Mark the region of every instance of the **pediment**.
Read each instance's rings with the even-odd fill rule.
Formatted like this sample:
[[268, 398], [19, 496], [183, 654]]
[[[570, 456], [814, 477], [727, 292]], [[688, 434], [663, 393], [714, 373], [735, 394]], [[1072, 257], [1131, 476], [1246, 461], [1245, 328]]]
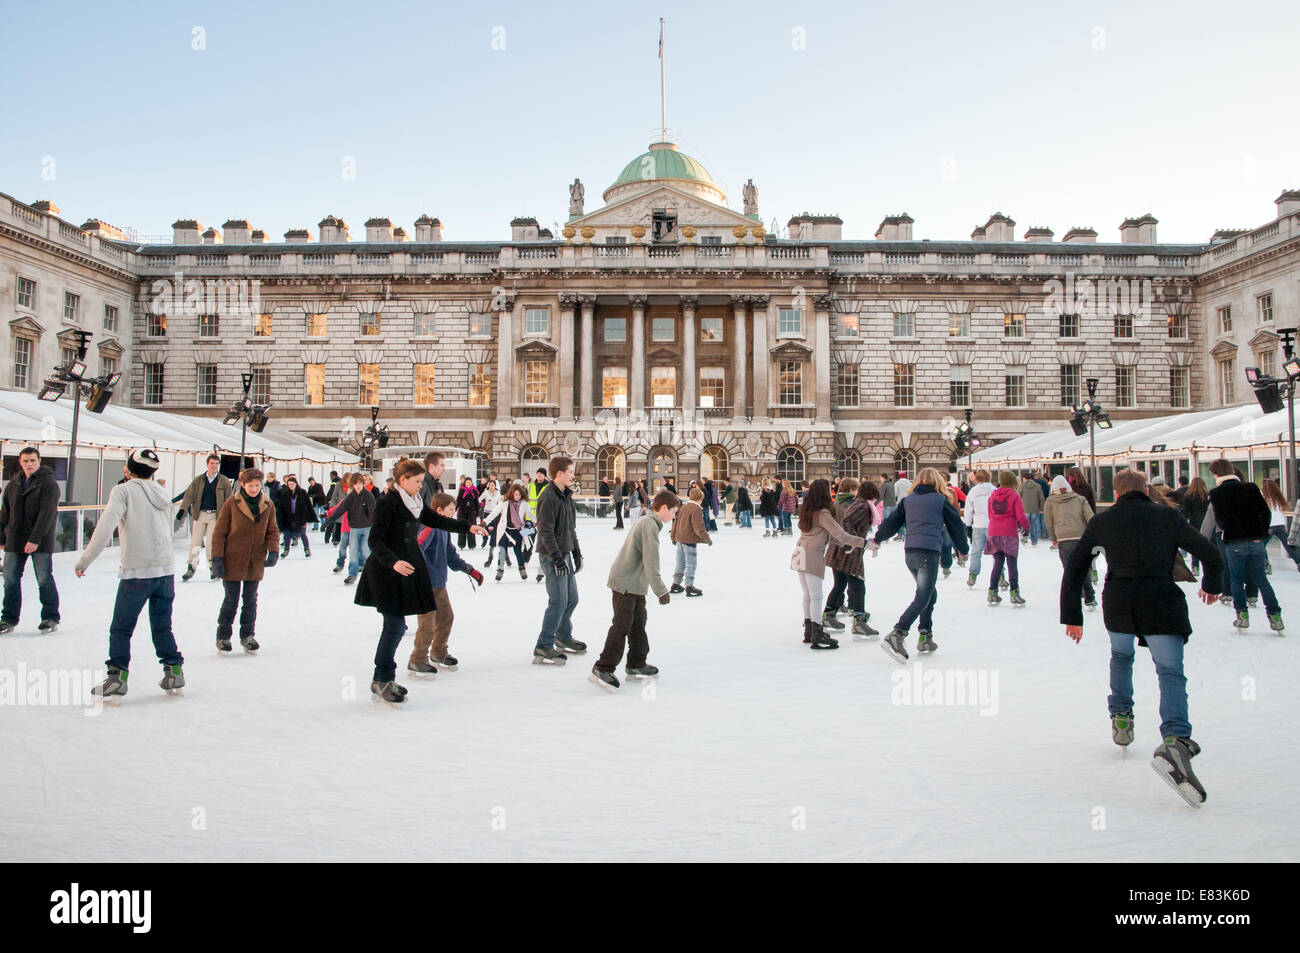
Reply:
[[787, 341], [771, 349], [769, 353], [772, 359], [799, 360], [809, 360], [813, 353], [813, 348], [796, 341]]
[[662, 365], [677, 361], [680, 357], [682, 353], [678, 349], [666, 346], [658, 346], [647, 352], [646, 359], [646, 364], [653, 364]]
[[97, 344], [98, 350], [103, 354], [112, 357], [120, 357], [124, 352], [123, 347], [114, 339], [105, 339]]
[[1238, 349], [1236, 345], [1230, 341], [1224, 340], [1215, 345], [1210, 352], [1211, 356], [1217, 359], [1229, 358], [1235, 356]]
[[554, 360], [559, 352], [557, 348], [541, 340], [534, 340], [518, 345], [515, 349], [515, 354], [519, 358]]
[[29, 316], [21, 316], [10, 321], [9, 324], [11, 334], [22, 334], [35, 336], [39, 337], [45, 333], [45, 328]]
[[755, 221], [724, 206], [713, 203], [669, 186], [663, 186], [647, 192], [627, 197], [567, 223], [580, 231], [583, 226], [590, 225], [597, 228], [622, 227], [640, 224], [649, 229], [652, 222], [652, 210], [660, 208], [672, 208], [676, 210], [679, 226], [731, 226], [742, 225], [748, 228], [755, 226]]
[[1249, 340], [1248, 345], [1252, 350], [1261, 350], [1276, 346], [1280, 339], [1278, 334], [1268, 329], [1261, 329]]

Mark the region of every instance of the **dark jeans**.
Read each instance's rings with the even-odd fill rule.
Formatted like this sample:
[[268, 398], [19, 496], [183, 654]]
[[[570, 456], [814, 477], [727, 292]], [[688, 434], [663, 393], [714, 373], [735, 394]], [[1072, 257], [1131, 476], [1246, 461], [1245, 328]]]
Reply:
[[[1288, 544], [1287, 540], [1288, 536], [1288, 529], [1284, 526], [1275, 525], [1270, 528], [1270, 538], [1276, 538], [1280, 542], [1283, 549], [1287, 556], [1300, 568], [1300, 550]], [[1266, 538], [1265, 542], [1266, 550], [1269, 539]]]
[[835, 612], [844, 605], [847, 597], [847, 605], [855, 615], [861, 615], [865, 613], [865, 583], [863, 579], [838, 570], [832, 570], [834, 578], [834, 584], [829, 594], [825, 608], [826, 613]]
[[568, 554], [564, 557], [569, 571], [561, 576], [555, 572], [553, 555], [539, 555], [539, 560], [547, 591], [548, 601], [536, 647], [544, 649], [553, 648], [556, 638], [567, 641], [572, 637], [572, 616], [578, 602], [578, 593], [572, 559]]
[[[1061, 564], [1065, 566], [1074, 550], [1081, 540], [1074, 540], [1062, 540], [1058, 542], [1058, 554]], [[1091, 581], [1091, 573], [1084, 573], [1084, 587], [1085, 601], [1095, 601], [1095, 591]]]
[[471, 533], [460, 533], [458, 536], [458, 548], [463, 548], [476, 549], [476, 535]]
[[1004, 561], [1008, 570], [1010, 590], [1018, 590], [1019, 586], [1018, 567], [1018, 557], [1007, 556], [999, 552], [994, 554], [989, 588], [993, 591], [997, 591], [1001, 579]]
[[523, 550], [522, 539], [519, 530], [507, 529], [503, 538], [499, 543], [498, 567], [503, 568], [506, 561], [507, 548], [513, 548], [517, 561], [518, 566], [522, 568], [526, 566], [527, 560]]
[[[1223, 574], [1221, 582], [1224, 594], [1231, 596], [1232, 592], [1227, 549], [1220, 532], [1216, 532], [1213, 538], [1219, 549], [1223, 565]], [[1258, 597], [1259, 591], [1254, 579], [1248, 575], [1246, 581], [1246, 597], [1249, 599]]]
[[281, 539], [282, 551], [287, 553], [291, 545], [298, 540], [302, 541], [304, 552], [309, 552], [310, 550], [306, 526], [295, 529], [291, 528], [286, 528], [282, 529], [282, 535]]
[[254, 580], [239, 581], [223, 580], [225, 591], [224, 599], [218, 614], [217, 638], [229, 639], [232, 635], [232, 630], [236, 609], [240, 605], [242, 588], [242, 610], [240, 614], [240, 638], [243, 639], [254, 635], [257, 610], [257, 597], [259, 582]]
[[623, 514], [624, 512], [625, 502], [621, 500], [614, 506], [614, 514], [616, 518], [615, 528], [624, 528]]
[[373, 679], [381, 683], [394, 681], [396, 676], [396, 651], [407, 628], [404, 616], [382, 613], [383, 624], [374, 660], [375, 665]]
[[152, 637], [156, 654], [162, 664], [183, 664], [183, 657], [178, 648], [172, 631], [172, 609], [174, 598], [174, 576], [170, 574], [160, 577], [124, 579], [120, 580], [109, 632], [110, 656], [106, 663], [110, 667], [129, 671], [131, 639], [139, 616], [147, 604]]
[[942, 538], [940, 554], [940, 565], [942, 569], [950, 570], [953, 564], [953, 543], [950, 534], [945, 526], [942, 530]]
[[30, 560], [37, 582], [42, 621], [60, 621], [59, 596], [52, 572], [52, 553], [29, 553], [7, 551], [3, 552], [3, 573], [4, 587], [3, 606], [0, 610], [0, 620], [14, 624], [18, 623], [21, 607], [21, 581], [26, 563]]
[[844, 605], [844, 598], [847, 590], [849, 577], [847, 573], [838, 569], [832, 569], [833, 577], [833, 585], [828, 595], [824, 612], [829, 613], [835, 612]]
[[1271, 615], [1280, 612], [1280, 606], [1265, 572], [1267, 557], [1264, 541], [1246, 540], [1225, 543], [1234, 608], [1238, 612], [1247, 610], [1248, 594], [1246, 590], [1247, 580], [1255, 585], [1262, 596], [1266, 612]]
[[341, 537], [341, 521], [337, 521], [327, 526], [324, 533], [324, 543], [328, 544], [339, 542]]
[[649, 649], [646, 627], [647, 616], [645, 596], [616, 592], [612, 592], [613, 618], [604, 647], [595, 668], [608, 672], [613, 672], [622, 658], [625, 646], [627, 650], [627, 666], [635, 668], [645, 665]]
[[907, 634], [913, 622], [919, 618], [919, 628], [924, 631], [932, 631], [932, 613], [937, 600], [937, 592], [936, 587], [940, 553], [936, 551], [916, 549], [906, 549], [904, 562], [916, 581], [916, 590], [913, 600], [901, 615], [895, 627], [898, 631]]

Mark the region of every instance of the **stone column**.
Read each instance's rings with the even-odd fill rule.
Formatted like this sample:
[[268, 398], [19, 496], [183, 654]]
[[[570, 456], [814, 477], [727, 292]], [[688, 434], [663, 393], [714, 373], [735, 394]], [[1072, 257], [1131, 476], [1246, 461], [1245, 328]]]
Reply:
[[646, 381], [645, 354], [645, 312], [648, 295], [644, 294], [629, 294], [628, 299], [632, 309], [632, 321], [631, 336], [632, 350], [630, 374], [629, 415], [640, 416], [645, 413], [646, 401], [645, 385]]
[[594, 312], [596, 301], [596, 294], [579, 294], [578, 299], [581, 306], [581, 345], [580, 413], [583, 421], [594, 419], [593, 397], [594, 377]]
[[513, 311], [516, 296], [508, 294], [497, 294], [492, 301], [492, 307], [498, 310], [498, 379], [497, 420], [501, 423], [509, 421], [512, 415], [514, 354]]
[[815, 316], [814, 354], [816, 389], [816, 423], [827, 423], [831, 421], [830, 410], [831, 392], [830, 375], [831, 370], [830, 337], [830, 313], [831, 304], [829, 295], [820, 294], [813, 296]]
[[750, 295], [732, 294], [731, 298], [734, 312], [734, 327], [733, 331], [734, 355], [732, 371], [733, 417], [748, 417], [747, 408], [746, 373], [747, 369], [746, 319], [746, 308]]
[[696, 311], [699, 295], [681, 295], [680, 300], [682, 312], [683, 363], [682, 372], [683, 378], [682, 401], [684, 418], [689, 421], [696, 416], [698, 400], [697, 395], [696, 342], [697, 337], [696, 322]]
[[769, 413], [768, 350], [768, 333], [770, 310], [772, 306], [771, 295], [755, 295], [750, 299], [753, 310], [753, 381], [754, 391], [752, 399], [753, 415], [757, 422], [767, 422]]
[[575, 361], [574, 310], [577, 304], [577, 295], [570, 293], [562, 293], [558, 296], [560, 308], [559, 373], [559, 414], [562, 421], [572, 418], [573, 412]]

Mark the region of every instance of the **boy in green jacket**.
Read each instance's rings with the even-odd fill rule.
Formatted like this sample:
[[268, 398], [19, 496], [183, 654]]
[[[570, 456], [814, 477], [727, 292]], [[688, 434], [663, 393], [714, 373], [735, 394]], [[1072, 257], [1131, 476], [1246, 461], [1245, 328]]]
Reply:
[[611, 568], [607, 583], [613, 594], [613, 619], [604, 648], [588, 680], [610, 693], [617, 691], [620, 683], [613, 673], [627, 648], [627, 677], [648, 678], [658, 674], [658, 668], [646, 663], [649, 647], [646, 629], [646, 588], [653, 588], [662, 606], [670, 602], [670, 593], [660, 574], [659, 536], [664, 525], [673, 522], [681, 502], [674, 493], [663, 489], [653, 498], [650, 514], [634, 524]]

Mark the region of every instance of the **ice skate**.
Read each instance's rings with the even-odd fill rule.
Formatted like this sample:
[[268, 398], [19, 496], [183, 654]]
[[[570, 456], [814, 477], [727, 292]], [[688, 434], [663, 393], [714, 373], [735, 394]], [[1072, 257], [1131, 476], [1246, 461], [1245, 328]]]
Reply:
[[1017, 608], [1025, 606], [1027, 603], [1021, 596], [1018, 589], [1010, 589], [1009, 599], [1012, 605]]
[[945, 580], [951, 576], [951, 567], [944, 567], [942, 570], [942, 576]]
[[219, 655], [224, 657], [232, 652], [232, 640], [227, 636], [225, 637], [218, 635], [216, 639], [216, 647]]
[[933, 639], [931, 631], [927, 630], [919, 630], [919, 635], [917, 649], [918, 654], [929, 654], [937, 651], [937, 644]]
[[1257, 608], [1259, 605], [1259, 600], [1258, 596], [1254, 597], [1247, 597], [1248, 608]]
[[430, 662], [437, 668], [448, 671], [456, 671], [458, 667], [458, 659], [449, 654], [439, 657], [431, 657]]
[[185, 681], [182, 670], [182, 666], [178, 664], [163, 665], [164, 674], [158, 685], [169, 695], [178, 696], [182, 694], [182, 690], [185, 685]]
[[812, 622], [808, 619], [804, 619], [803, 642], [805, 644], [809, 644], [812, 640]]
[[597, 686], [610, 693], [615, 693], [620, 689], [620, 684], [618, 680], [612, 672], [606, 672], [596, 668], [593, 668], [587, 680]]
[[1006, 590], [1010, 588], [1009, 581], [1005, 579], [1000, 579], [998, 587], [1001, 590]]
[[7, 621], [0, 621], [0, 635], [12, 633], [15, 629], [15, 624]]
[[427, 680], [435, 678], [438, 673], [436, 666], [427, 661], [418, 661], [416, 662], [408, 662], [407, 670], [410, 677]]
[[873, 641], [879, 638], [879, 632], [873, 628], [868, 624], [866, 615], [855, 617], [852, 627], [851, 633], [854, 639], [860, 641]]
[[685, 591], [684, 587], [679, 582], [675, 582], [670, 585], [669, 592], [671, 594], [679, 594]]
[[555, 665], [562, 666], [566, 663], [567, 657], [566, 653], [559, 649], [553, 647], [551, 648], [535, 648], [533, 652], [533, 657], [532, 662], [536, 665]]
[[837, 620], [833, 612], [824, 612], [821, 621], [822, 628], [838, 632], [845, 630], [845, 625]]
[[1095, 596], [1086, 600], [1084, 604], [1086, 609], [1094, 610], [1098, 607], [1098, 603]]
[[1268, 615], [1269, 624], [1271, 629], [1282, 636], [1284, 629], [1283, 621], [1280, 612]]
[[395, 707], [405, 702], [407, 695], [406, 690], [393, 681], [385, 682], [376, 681], [371, 682], [372, 699]]
[[563, 639], [557, 637], [555, 640], [555, 646], [570, 654], [580, 655], [585, 653], [587, 649], [586, 643], [571, 638]]
[[182, 582], [188, 582], [195, 574], [195, 567], [192, 565], [187, 565], [186, 571], [182, 576]]
[[1249, 619], [1247, 610], [1236, 611], [1233, 626], [1240, 630], [1246, 630], [1249, 626]]
[[646, 679], [658, 677], [659, 669], [655, 666], [648, 664], [644, 664], [640, 666], [625, 666], [625, 673], [628, 678]]
[[978, 580], [978, 576], [974, 573], [969, 573], [967, 580], [967, 587], [973, 589], [976, 584]]
[[344, 567], [340, 565], [336, 565], [332, 570], [332, 573], [337, 574], [343, 572]]
[[127, 694], [128, 688], [127, 682], [128, 671], [114, 668], [108, 668], [107, 676], [103, 683], [91, 689], [92, 695], [101, 698], [104, 704], [119, 705], [121, 698]]
[[504, 568], [500, 567], [496, 572], [494, 577], [496, 582], [501, 582], [503, 578], [504, 574]]
[[240, 642], [241, 646], [246, 654], [251, 655], [256, 655], [261, 646], [251, 634], [250, 636], [241, 637]]
[[352, 585], [356, 582], [357, 576], [353, 574], [350, 574], [345, 578], [344, 583], [346, 585]]
[[685, 590], [686, 597], [699, 597], [703, 595], [703, 592], [699, 589], [693, 586], [687, 586]]
[[811, 640], [810, 647], [814, 650], [825, 650], [838, 648], [839, 644], [837, 640], [827, 635], [825, 629], [820, 625], [814, 622], [810, 622], [810, 628]]
[[1112, 734], [1113, 741], [1119, 746], [1128, 746], [1134, 739], [1134, 724], [1133, 713], [1130, 711], [1122, 714], [1111, 714]]
[[895, 628], [881, 642], [882, 648], [890, 657], [901, 664], [906, 664], [909, 657], [905, 645], [906, 634]]
[[1151, 763], [1153, 770], [1190, 805], [1197, 808], [1201, 807], [1206, 799], [1206, 792], [1191, 768], [1191, 759], [1200, 752], [1200, 747], [1190, 738], [1171, 738], [1165, 738], [1163, 744], [1155, 750]]
[[988, 605], [999, 605], [1003, 601], [997, 590], [991, 589], [988, 592], [986, 601]]
[[524, 565], [519, 567], [519, 573], [522, 581], [527, 581], [528, 577], [527, 569]]

